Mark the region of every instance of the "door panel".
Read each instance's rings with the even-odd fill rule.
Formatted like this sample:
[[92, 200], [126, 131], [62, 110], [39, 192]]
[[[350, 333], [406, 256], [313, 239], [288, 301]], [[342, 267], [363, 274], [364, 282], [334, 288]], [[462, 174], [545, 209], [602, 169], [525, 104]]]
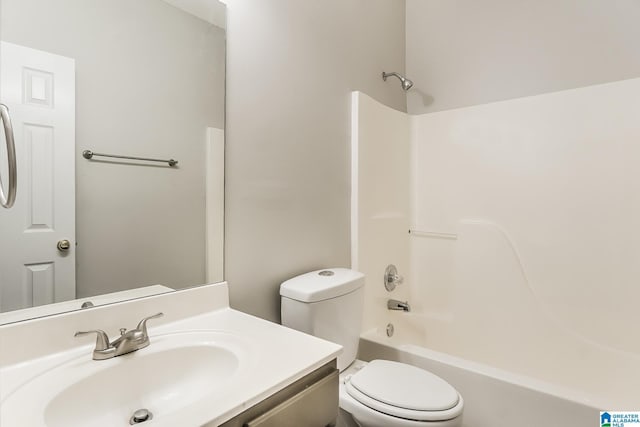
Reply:
[[[0, 212], [0, 238], [3, 243], [0, 255], [0, 311], [6, 311], [63, 301], [75, 298], [75, 61], [69, 58], [5, 42], [0, 42], [0, 93], [11, 114], [15, 134], [18, 165], [18, 194], [14, 208]], [[68, 251], [59, 251], [56, 244], [64, 238], [73, 243]]]

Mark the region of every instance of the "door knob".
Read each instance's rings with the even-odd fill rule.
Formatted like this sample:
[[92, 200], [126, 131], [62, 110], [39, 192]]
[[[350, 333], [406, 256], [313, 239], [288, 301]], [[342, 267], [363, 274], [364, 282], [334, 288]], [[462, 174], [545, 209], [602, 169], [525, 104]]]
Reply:
[[57, 249], [61, 251], [67, 251], [70, 249], [71, 245], [70, 241], [65, 239], [61, 240], [57, 243]]

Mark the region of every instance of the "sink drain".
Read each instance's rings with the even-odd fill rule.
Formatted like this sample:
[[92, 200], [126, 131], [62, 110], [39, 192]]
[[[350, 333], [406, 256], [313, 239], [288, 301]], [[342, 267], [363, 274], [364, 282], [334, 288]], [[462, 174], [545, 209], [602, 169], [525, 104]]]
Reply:
[[386, 333], [388, 337], [392, 337], [394, 333], [394, 325], [390, 323], [389, 323], [386, 328]]
[[139, 424], [150, 420], [153, 418], [153, 414], [148, 410], [143, 408], [143, 409], [136, 410], [131, 417], [129, 421], [130, 424], [133, 425]]

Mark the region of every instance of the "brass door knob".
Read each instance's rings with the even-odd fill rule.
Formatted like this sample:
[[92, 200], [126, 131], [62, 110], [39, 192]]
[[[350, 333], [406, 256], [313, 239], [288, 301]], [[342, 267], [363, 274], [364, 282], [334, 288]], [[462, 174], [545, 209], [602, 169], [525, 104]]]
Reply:
[[65, 239], [61, 240], [57, 243], [57, 249], [61, 251], [67, 251], [70, 249], [71, 245], [70, 241]]

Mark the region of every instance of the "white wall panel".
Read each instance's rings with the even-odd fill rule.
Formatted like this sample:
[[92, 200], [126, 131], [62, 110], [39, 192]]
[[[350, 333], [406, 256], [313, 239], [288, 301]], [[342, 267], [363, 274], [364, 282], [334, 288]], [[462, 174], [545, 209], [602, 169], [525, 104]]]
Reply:
[[413, 117], [412, 164], [412, 219], [416, 229], [452, 231], [459, 239], [412, 238], [411, 254], [413, 295], [419, 296], [428, 345], [457, 355], [588, 392], [618, 407], [632, 406], [640, 381], [637, 366], [640, 356], [640, 341], [631, 338], [640, 323], [638, 278], [640, 274], [640, 142], [640, 78]]
[[409, 288], [407, 284], [399, 285], [391, 294], [384, 288], [384, 274], [386, 266], [393, 263], [402, 275], [408, 274], [409, 270], [409, 169], [409, 118], [407, 114], [388, 107], [359, 92], [353, 92], [352, 97], [352, 220], [351, 228], [352, 242], [352, 268], [365, 273], [365, 310], [363, 328], [368, 329], [376, 327], [384, 329], [393, 314], [387, 308], [387, 299], [391, 298], [409, 300]]

